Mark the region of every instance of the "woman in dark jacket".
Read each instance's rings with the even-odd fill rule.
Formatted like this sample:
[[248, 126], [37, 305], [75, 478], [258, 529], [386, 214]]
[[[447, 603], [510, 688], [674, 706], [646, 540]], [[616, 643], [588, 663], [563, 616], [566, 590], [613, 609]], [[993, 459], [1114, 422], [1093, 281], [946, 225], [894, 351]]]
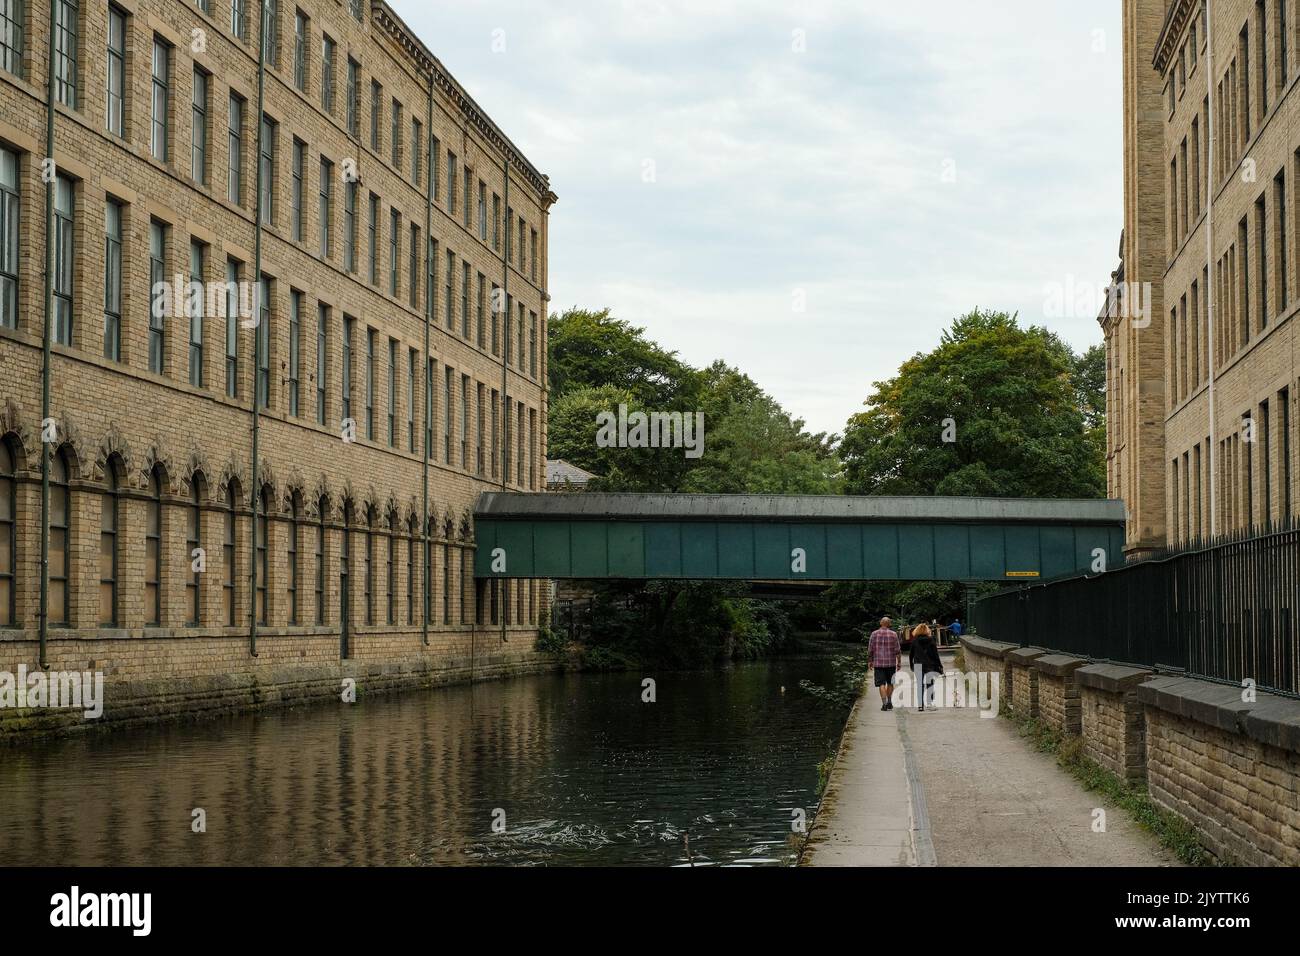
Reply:
[[918, 694], [919, 710], [924, 712], [927, 695], [933, 704], [933, 686], [931, 674], [943, 675], [943, 667], [935, 642], [928, 624], [922, 623], [912, 630], [912, 638], [909, 649], [909, 668], [915, 675], [916, 665], [920, 664], [922, 672], [922, 688]]

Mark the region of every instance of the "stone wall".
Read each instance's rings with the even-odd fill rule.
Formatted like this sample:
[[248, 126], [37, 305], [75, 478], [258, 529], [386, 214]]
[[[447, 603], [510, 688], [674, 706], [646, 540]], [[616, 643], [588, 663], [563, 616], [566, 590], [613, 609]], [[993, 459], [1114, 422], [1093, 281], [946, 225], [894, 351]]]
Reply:
[[1059, 733], [1077, 736], [1080, 732], [1080, 707], [1079, 690], [1073, 673], [1088, 662], [1084, 659], [1056, 654], [1048, 654], [1037, 658], [1034, 663], [1038, 678], [1038, 711], [1045, 723]]
[[960, 641], [963, 651], [965, 673], [999, 673], [999, 709], [1010, 700], [1011, 687], [1011, 671], [1007, 656], [1009, 652], [1016, 649], [1016, 645], [988, 640], [969, 635], [962, 635]]
[[1137, 695], [1144, 709], [1147, 755], [1147, 785], [1153, 801], [1194, 823], [1215, 855], [1241, 864], [1300, 866], [1300, 702], [1261, 693], [1253, 704], [1241, 701], [1242, 688], [1177, 677], [1156, 677], [1138, 686]]
[[1007, 660], [1011, 673], [1011, 703], [1014, 710], [1024, 716], [1037, 717], [1039, 712], [1038, 687], [1038, 673], [1033, 661], [1048, 652], [1040, 648], [1015, 648], [1007, 653]]
[[1080, 728], [1086, 756], [1132, 785], [1140, 786], [1145, 783], [1145, 723], [1136, 687], [1151, 676], [1151, 671], [1110, 664], [1098, 663], [1079, 668], [1074, 674], [1080, 693]]

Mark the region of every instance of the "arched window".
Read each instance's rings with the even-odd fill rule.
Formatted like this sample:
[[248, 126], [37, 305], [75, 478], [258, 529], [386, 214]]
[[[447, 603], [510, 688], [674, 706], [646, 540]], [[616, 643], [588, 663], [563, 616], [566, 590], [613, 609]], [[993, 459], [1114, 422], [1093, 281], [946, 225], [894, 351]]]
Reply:
[[451, 549], [449, 543], [443, 542], [443, 622], [446, 626], [451, 624]]
[[396, 513], [390, 515], [387, 544], [386, 588], [387, 594], [387, 623], [391, 626], [395, 625], [397, 616], [396, 605], [396, 576], [397, 572], [396, 545], [398, 526]]
[[415, 616], [418, 575], [417, 547], [418, 525], [413, 517], [408, 523], [408, 552], [407, 556], [408, 566], [408, 599], [407, 603], [408, 619], [408, 625], [413, 625], [417, 622]]
[[69, 507], [68, 474], [66, 462], [61, 452], [56, 452], [52, 457], [49, 467], [50, 483], [50, 505], [48, 613], [49, 623], [57, 625], [66, 624], [68, 619], [68, 563], [67, 559]]
[[326, 614], [325, 599], [326, 589], [325, 585], [326, 579], [326, 521], [328, 509], [328, 501], [323, 496], [318, 503], [318, 511], [319, 519], [315, 529], [315, 599], [316, 623], [320, 625], [326, 623]]
[[425, 549], [423, 575], [424, 587], [423, 600], [424, 620], [432, 624], [435, 620], [433, 603], [434, 595], [434, 529], [433, 520], [430, 516], [426, 521], [426, 528], [427, 538], [425, 544]]
[[99, 563], [99, 612], [98, 621], [101, 626], [115, 626], [118, 621], [118, 566], [117, 555], [118, 521], [118, 486], [113, 461], [105, 465], [105, 489], [101, 497]]
[[160, 592], [162, 557], [161, 537], [162, 523], [161, 482], [156, 467], [148, 477], [145, 532], [145, 625], [155, 626], [160, 623]]
[[298, 612], [299, 571], [298, 556], [299, 510], [299, 500], [296, 493], [291, 497], [287, 547], [288, 581], [288, 621], [291, 626], [295, 626], [299, 623]]
[[200, 622], [201, 601], [200, 590], [200, 572], [198, 568], [204, 566], [205, 562], [200, 562], [199, 558], [202, 552], [201, 533], [201, 510], [203, 479], [201, 475], [197, 473], [191, 477], [191, 499], [186, 508], [186, 557], [190, 570], [186, 580], [186, 623], [190, 626], [197, 626]]
[[461, 607], [460, 624], [466, 624], [472, 623], [471, 612], [471, 602], [473, 571], [471, 553], [468, 548], [463, 546], [459, 549], [461, 570], [460, 581], [460, 603]]
[[222, 548], [223, 580], [223, 596], [226, 625], [236, 626], [237, 587], [238, 577], [236, 570], [236, 513], [239, 494], [237, 484], [232, 482], [228, 487], [223, 518], [223, 544]]
[[16, 460], [8, 444], [0, 439], [0, 626], [12, 626], [16, 621], [16, 587], [15, 578], [16, 556]]
[[363, 560], [364, 586], [365, 621], [366, 625], [374, 625], [374, 619], [373, 541], [374, 533], [375, 513], [373, 508], [368, 510]]
[[260, 515], [257, 521], [256, 546], [257, 574], [257, 623], [264, 626], [267, 622], [268, 602], [268, 530], [271, 505], [271, 496], [269, 488], [264, 486], [260, 496]]

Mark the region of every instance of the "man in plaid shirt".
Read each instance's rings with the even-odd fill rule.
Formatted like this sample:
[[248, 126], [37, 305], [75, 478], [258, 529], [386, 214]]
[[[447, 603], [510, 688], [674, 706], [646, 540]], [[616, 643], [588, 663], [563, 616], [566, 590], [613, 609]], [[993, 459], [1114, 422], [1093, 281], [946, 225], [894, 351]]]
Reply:
[[892, 699], [894, 675], [901, 662], [901, 646], [898, 634], [890, 628], [891, 620], [888, 616], [880, 620], [880, 627], [870, 635], [869, 653], [874, 673], [874, 684], [879, 690], [882, 703], [881, 711], [893, 710]]

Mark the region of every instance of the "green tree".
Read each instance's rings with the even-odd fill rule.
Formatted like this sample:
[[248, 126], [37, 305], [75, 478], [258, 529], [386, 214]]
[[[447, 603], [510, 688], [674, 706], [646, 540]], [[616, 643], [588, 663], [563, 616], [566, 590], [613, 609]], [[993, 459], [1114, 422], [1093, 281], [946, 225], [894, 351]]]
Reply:
[[548, 379], [553, 398], [581, 389], [609, 386], [634, 396], [648, 407], [668, 411], [693, 397], [697, 372], [644, 335], [644, 330], [612, 316], [609, 309], [591, 311], [574, 307], [548, 318]]
[[1104, 465], [1086, 427], [1082, 397], [1092, 395], [1095, 358], [1078, 359], [1056, 335], [1038, 327], [1021, 328], [1013, 314], [976, 310], [956, 320], [933, 351], [908, 358], [894, 378], [877, 383], [864, 411], [851, 417], [840, 445], [848, 493], [879, 495], [981, 495], [1007, 497], [1093, 498], [1105, 494]]

